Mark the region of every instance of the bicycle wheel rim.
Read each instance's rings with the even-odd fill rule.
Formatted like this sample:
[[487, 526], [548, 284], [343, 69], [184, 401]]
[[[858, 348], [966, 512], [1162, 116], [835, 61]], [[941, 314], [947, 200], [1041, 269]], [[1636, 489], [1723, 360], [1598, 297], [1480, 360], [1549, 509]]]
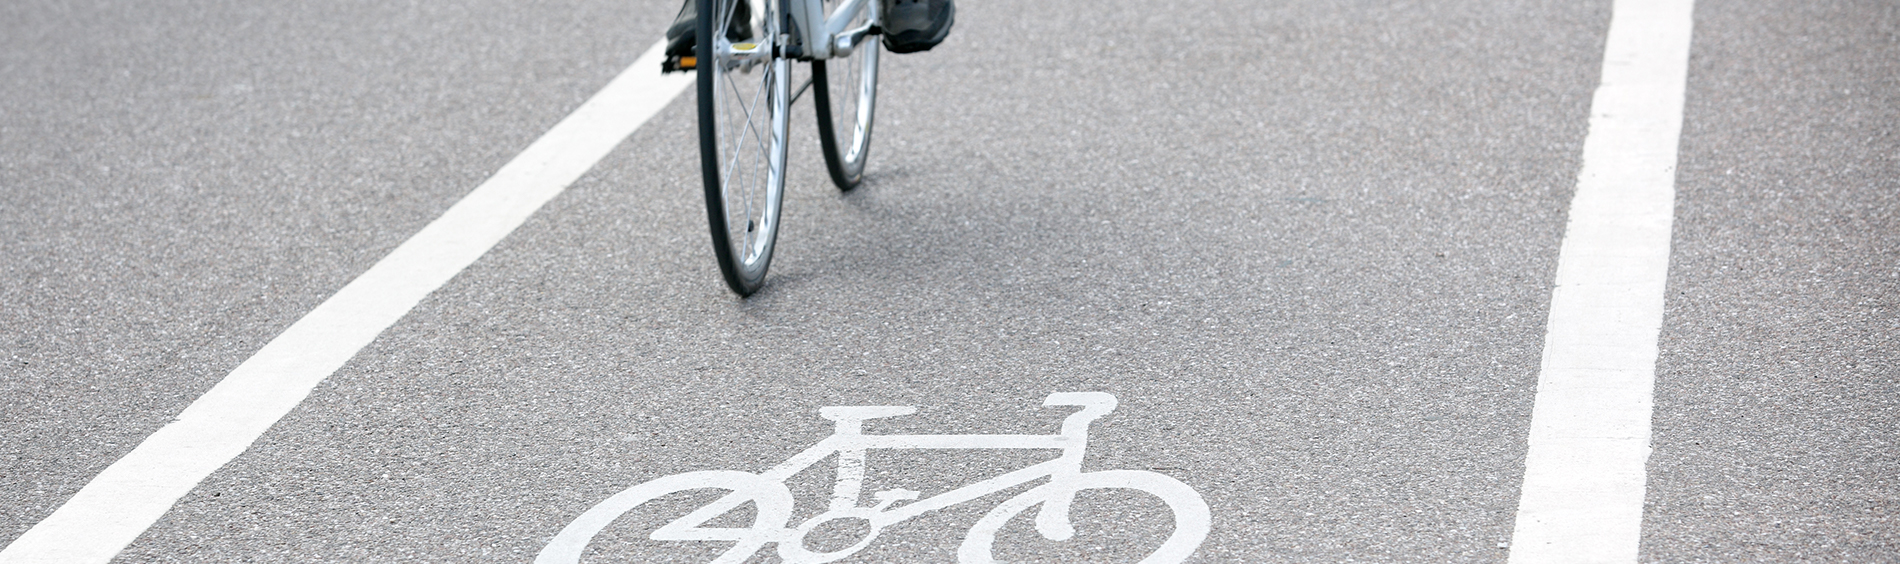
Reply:
[[[817, 96], [821, 138], [828, 167], [834, 181], [841, 189], [850, 190], [862, 181], [874, 120], [877, 77], [881, 45], [874, 36], [866, 36], [849, 56], [814, 62], [814, 75], [824, 75]], [[847, 28], [854, 28], [862, 24], [870, 11], [867, 6]]]
[[[789, 100], [789, 61], [775, 56], [779, 17], [774, 1], [753, 5], [752, 38], [735, 42], [725, 36], [737, 1], [702, 1], [696, 53], [711, 53], [698, 63], [701, 152], [709, 224], [722, 275], [730, 288], [742, 296], [755, 292], [762, 284], [775, 247], [783, 192]], [[746, 52], [764, 54], [747, 58]]]

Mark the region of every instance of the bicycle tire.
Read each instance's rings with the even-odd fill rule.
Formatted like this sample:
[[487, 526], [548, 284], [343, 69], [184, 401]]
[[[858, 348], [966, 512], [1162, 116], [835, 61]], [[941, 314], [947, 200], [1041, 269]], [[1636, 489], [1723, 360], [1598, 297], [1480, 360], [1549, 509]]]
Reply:
[[[595, 536], [623, 515], [650, 501], [679, 492], [701, 489], [725, 489], [733, 492], [696, 511], [667, 524], [650, 535], [654, 540], [680, 540], [737, 542], [714, 560], [714, 564], [741, 563], [774, 539], [773, 531], [779, 531], [790, 518], [795, 501], [785, 485], [751, 473], [735, 471], [698, 471], [667, 476], [630, 487], [594, 505], [561, 530], [536, 557], [535, 564], [573, 564], [578, 562]], [[685, 529], [702, 538], [663, 538], [663, 533], [679, 522], [701, 516], [700, 521], [717, 517], [747, 502], [755, 505], [753, 525], [743, 528], [700, 528], [693, 524]]]
[[[1142, 491], [1161, 499], [1173, 513], [1174, 529], [1169, 538], [1139, 564], [1170, 564], [1185, 561], [1205, 539], [1211, 526], [1211, 514], [1204, 500], [1190, 486], [1166, 475], [1148, 471], [1110, 470], [1081, 474], [1037, 487], [1004, 501], [977, 521], [958, 550], [958, 563], [963, 564], [994, 564], [993, 545], [997, 532], [1017, 515], [1031, 506], [1042, 505], [1037, 517], [1037, 528], [1050, 540], [1067, 540], [1073, 532], [1067, 521], [1067, 502], [1080, 490], [1114, 488]], [[1052, 511], [1051, 503], [1062, 503], [1060, 511]]]
[[[812, 61], [811, 68], [819, 135], [829, 175], [840, 190], [848, 191], [858, 186], [863, 180], [874, 118], [880, 42], [867, 34], [848, 57]], [[873, 7], [866, 6], [846, 29], [860, 26]], [[840, 139], [840, 132], [848, 133], [850, 138]], [[830, 62], [839, 63], [834, 69]], [[835, 74], [831, 70], [843, 71]]]
[[[722, 275], [730, 289], [741, 296], [749, 296], [762, 286], [776, 243], [784, 187], [790, 88], [790, 61], [782, 56], [778, 45], [781, 21], [779, 3], [771, 0], [753, 5], [756, 18], [751, 39], [735, 42], [726, 38], [735, 0], [703, 0], [698, 3], [699, 12], [695, 54], [710, 54], [697, 60], [697, 90], [701, 164], [711, 238]], [[735, 49], [750, 46], [769, 55], [746, 63], [735, 57]]]

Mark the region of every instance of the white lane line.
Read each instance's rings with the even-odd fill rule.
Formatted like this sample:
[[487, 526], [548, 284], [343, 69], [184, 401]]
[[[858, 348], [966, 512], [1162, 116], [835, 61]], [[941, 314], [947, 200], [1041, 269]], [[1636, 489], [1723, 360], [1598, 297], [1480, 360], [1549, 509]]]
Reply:
[[659, 42], [593, 96], [433, 222], [276, 337], [139, 446], [99, 474], [55, 512], [0, 551], [0, 564], [53, 562], [66, 563], [107, 562], [166, 513], [174, 503], [210, 474], [237, 456], [307, 396], [312, 389], [426, 297], [488, 251], [585, 172], [693, 82], [690, 75], [663, 76], [659, 72], [664, 42]]
[[1560, 253], [1531, 425], [1525, 475], [1509, 558], [1513, 564], [1637, 562], [1651, 431], [1652, 395], [1669, 260], [1676, 166], [1693, 19], [1693, 0], [1615, 0], [1599, 87], [1593, 98], [1580, 175]]

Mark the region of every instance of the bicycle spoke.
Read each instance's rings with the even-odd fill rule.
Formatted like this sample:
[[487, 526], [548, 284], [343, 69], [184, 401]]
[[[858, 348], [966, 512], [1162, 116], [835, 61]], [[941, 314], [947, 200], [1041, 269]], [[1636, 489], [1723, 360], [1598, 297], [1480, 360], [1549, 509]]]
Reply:
[[[723, 164], [724, 168], [720, 182], [722, 187], [730, 187], [739, 167], [737, 165], [740, 154], [736, 146], [726, 152], [732, 157]], [[722, 114], [730, 112], [731, 102], [725, 88], [720, 88], [717, 95], [721, 98], [717, 105], [717, 111]], [[721, 198], [728, 227], [728, 237], [730, 234], [730, 227], [733, 213], [729, 195], [722, 189]], [[721, 132], [722, 140], [718, 145], [725, 145], [724, 140], [734, 139], [742, 136], [745, 129], [740, 125], [735, 132]], [[738, 175], [742, 181], [744, 175]], [[731, 80], [723, 80], [729, 84]]]
[[[727, 104], [728, 108], [737, 103], [739, 113], [743, 115], [742, 125], [735, 124], [735, 131], [731, 140], [732, 147], [725, 186], [731, 186], [734, 174], [742, 185], [740, 197], [743, 204], [743, 219], [749, 223], [752, 219], [753, 209], [753, 197], [757, 188], [757, 160], [768, 150], [758, 139], [760, 129], [755, 122], [756, 115], [753, 111], [763, 93], [763, 86], [751, 96], [751, 104], [742, 101], [745, 96], [734, 83], [729, 90], [732, 98], [741, 99]], [[742, 245], [741, 259], [753, 254], [756, 229], [749, 229], [741, 237]], [[767, 74], [761, 78], [761, 85], [771, 75]], [[745, 150], [748, 148], [758, 149], [757, 153]], [[732, 210], [728, 207], [728, 217]], [[739, 166], [743, 162], [748, 166]]]
[[[747, 158], [756, 160], [746, 167], [748, 172], [755, 175], [760, 171], [760, 165], [766, 164], [758, 161], [766, 160], [769, 150], [762, 137], [759, 125], [755, 120], [757, 110], [762, 97], [766, 96], [766, 89], [771, 80], [770, 70], [760, 72], [759, 87], [754, 91], [750, 103], [742, 105], [746, 118], [746, 135], [741, 139], [741, 143], [750, 144], [756, 152], [746, 151]], [[755, 177], [745, 179], [743, 198], [745, 210], [745, 218], [748, 227], [745, 237], [745, 246], [742, 256], [749, 258], [754, 254], [753, 247], [758, 230], [752, 224], [754, 213], [754, 199], [761, 180]]]
[[[771, 149], [776, 138], [760, 121], [771, 116], [761, 105], [777, 103], [770, 89], [780, 74], [773, 64], [755, 64], [763, 68], [752, 91], [748, 93], [740, 81], [732, 80], [721, 61], [723, 87], [716, 88], [720, 97], [719, 110], [740, 123], [731, 124], [720, 145], [728, 148], [721, 180], [726, 211], [729, 237], [732, 229], [744, 227], [745, 231], [739, 236], [741, 262], [748, 262], [762, 253], [757, 247], [763, 235], [765, 217], [754, 218], [767, 203], [755, 201], [772, 181], [769, 169]], [[738, 206], [733, 205], [732, 198], [739, 198]], [[741, 221], [733, 221], [736, 211]], [[725, 19], [730, 22], [730, 9]]]

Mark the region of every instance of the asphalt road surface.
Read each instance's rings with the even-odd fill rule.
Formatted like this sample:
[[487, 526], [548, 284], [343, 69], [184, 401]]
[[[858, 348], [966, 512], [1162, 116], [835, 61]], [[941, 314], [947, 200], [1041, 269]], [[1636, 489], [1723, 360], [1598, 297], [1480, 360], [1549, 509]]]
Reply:
[[[964, 1], [951, 37], [931, 53], [885, 57], [867, 182], [841, 195], [824, 174], [808, 103], [795, 110], [784, 225], [766, 289], [742, 301], [721, 284], [707, 239], [691, 91], [678, 97], [525, 223], [360, 351], [236, 458], [206, 477], [119, 553], [118, 561], [529, 561], [590, 507], [638, 483], [697, 470], [765, 471], [832, 434], [822, 406], [915, 405], [916, 414], [867, 422], [866, 433], [1053, 435], [1073, 408], [1042, 408], [1051, 392], [1108, 392], [1120, 404], [1090, 427], [1082, 471], [1152, 471], [1192, 488], [1212, 519], [1189, 561], [1504, 561], [1510, 553], [1554, 280], [1613, 15], [1610, 1], [1333, 2]], [[620, 73], [664, 33], [675, 2], [28, 0], [0, 3], [0, 509], [0, 546], [16, 541], [271, 341], [461, 199]], [[1889, 1], [1705, 0], [1694, 11], [1640, 542], [1640, 561], [1900, 561], [1900, 4]], [[1084, 492], [1073, 507], [1074, 540], [1045, 540], [1025, 512], [996, 535], [1003, 561], [1135, 562], [1186, 523], [1160, 497]], [[1050, 459], [1055, 450], [872, 450], [862, 489], [940, 493]], [[951, 562], [975, 522], [1037, 481], [891, 525], [846, 562]], [[588, 544], [589, 561], [705, 561], [728, 543], [651, 541], [650, 528], [714, 498], [701, 491], [642, 506]], [[825, 509], [836, 458], [785, 480], [796, 499], [793, 526]], [[818, 550], [851, 545], [842, 520], [806, 538]], [[724, 517], [735, 528], [758, 504]]]

